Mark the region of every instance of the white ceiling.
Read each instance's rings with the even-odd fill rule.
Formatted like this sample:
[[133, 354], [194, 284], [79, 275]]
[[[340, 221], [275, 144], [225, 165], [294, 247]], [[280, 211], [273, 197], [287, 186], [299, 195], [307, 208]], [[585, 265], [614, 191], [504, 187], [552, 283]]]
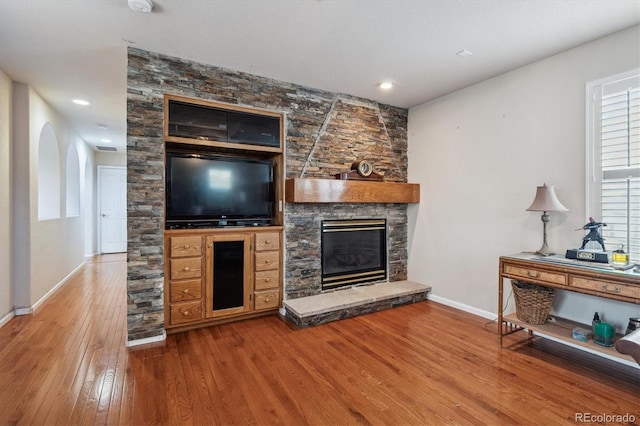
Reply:
[[[91, 145], [106, 145], [100, 139], [112, 139], [112, 145], [124, 150], [126, 138], [126, 47], [130, 46], [325, 90], [354, 95], [397, 106], [408, 108], [543, 58], [640, 23], [640, 0], [247, 0], [155, 0], [151, 15], [132, 11], [124, 0], [0, 0], [0, 68], [15, 81], [27, 83], [67, 119], [82, 138]], [[382, 91], [376, 84], [385, 79], [391, 79], [396, 85], [390, 92]], [[70, 101], [80, 97], [91, 102], [89, 107], [79, 107]], [[463, 59], [455, 53], [464, 49], [474, 54]], [[107, 130], [98, 129], [98, 124], [106, 124]]]

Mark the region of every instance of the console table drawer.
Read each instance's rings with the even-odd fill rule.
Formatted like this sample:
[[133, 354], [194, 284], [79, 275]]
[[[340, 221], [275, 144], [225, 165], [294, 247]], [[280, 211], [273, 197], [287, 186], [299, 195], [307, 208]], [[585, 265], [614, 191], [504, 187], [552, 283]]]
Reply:
[[547, 272], [531, 268], [526, 268], [509, 265], [505, 265], [504, 269], [506, 274], [512, 275], [520, 277], [524, 280], [539, 282], [541, 281], [561, 285], [568, 285], [566, 274]]
[[619, 295], [627, 297], [636, 298], [640, 298], [640, 289], [639, 287], [605, 281], [572, 276], [571, 279], [570, 286], [600, 292]]

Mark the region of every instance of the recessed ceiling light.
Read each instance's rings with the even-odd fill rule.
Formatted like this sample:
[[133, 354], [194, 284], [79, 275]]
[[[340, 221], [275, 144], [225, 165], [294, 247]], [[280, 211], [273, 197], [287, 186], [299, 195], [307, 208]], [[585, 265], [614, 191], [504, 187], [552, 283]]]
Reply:
[[455, 53], [460, 57], [468, 57], [472, 55], [472, 52], [471, 52], [467, 50], [462, 50]]
[[151, 0], [128, 0], [128, 4], [131, 9], [135, 11], [144, 13], [148, 13], [152, 12], [153, 4]]
[[105, 143], [111, 143], [111, 140], [109, 139], [101, 139], [100, 142]]
[[379, 85], [380, 88], [386, 90], [391, 89], [393, 86], [393, 82], [389, 81], [383, 81], [385, 82], [381, 82]]
[[88, 101], [80, 99], [74, 99], [72, 102], [79, 105], [86, 106], [90, 105], [90, 103]]

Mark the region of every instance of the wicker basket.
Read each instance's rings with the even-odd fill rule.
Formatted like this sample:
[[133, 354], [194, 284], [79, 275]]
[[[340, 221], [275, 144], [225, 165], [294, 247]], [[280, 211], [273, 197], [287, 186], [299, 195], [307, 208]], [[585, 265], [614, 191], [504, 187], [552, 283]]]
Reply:
[[556, 293], [555, 289], [519, 281], [511, 280], [515, 300], [516, 310], [516, 315], [518, 319], [527, 323], [535, 325], [544, 324], [547, 320]]

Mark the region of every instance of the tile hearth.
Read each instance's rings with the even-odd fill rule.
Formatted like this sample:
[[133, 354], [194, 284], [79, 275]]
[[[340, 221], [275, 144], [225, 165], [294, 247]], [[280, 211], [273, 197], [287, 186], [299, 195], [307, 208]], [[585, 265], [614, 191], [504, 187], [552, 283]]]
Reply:
[[284, 305], [286, 312], [286, 317], [298, 326], [307, 327], [364, 314], [375, 312], [394, 307], [426, 300], [432, 287], [410, 281], [397, 281], [357, 286], [317, 295], [298, 298], [284, 301]]

